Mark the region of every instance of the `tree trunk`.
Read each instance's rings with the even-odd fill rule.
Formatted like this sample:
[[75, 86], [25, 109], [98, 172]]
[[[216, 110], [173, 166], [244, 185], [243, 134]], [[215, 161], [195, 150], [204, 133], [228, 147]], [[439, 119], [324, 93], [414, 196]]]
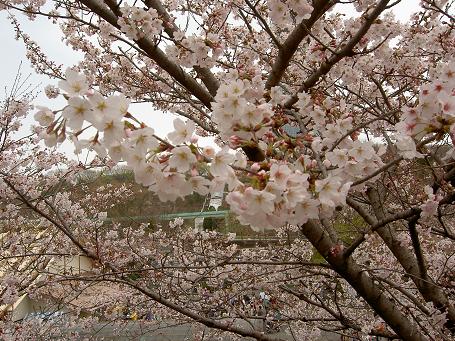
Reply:
[[331, 241], [329, 237], [316, 222], [310, 221], [301, 227], [302, 232], [323, 257], [327, 260], [334, 270], [348, 282], [356, 291], [397, 334], [405, 341], [419, 341], [428, 340], [425, 336], [421, 334], [414, 324], [399, 310], [394, 302], [390, 300], [359, 265], [350, 257], [344, 258], [342, 252], [334, 252], [336, 245]]

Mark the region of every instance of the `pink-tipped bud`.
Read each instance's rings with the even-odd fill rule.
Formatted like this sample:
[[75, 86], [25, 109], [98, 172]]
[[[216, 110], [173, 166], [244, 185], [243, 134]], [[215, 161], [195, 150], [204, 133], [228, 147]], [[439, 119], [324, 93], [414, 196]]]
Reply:
[[269, 131], [265, 133], [263, 137], [263, 140], [270, 143], [274, 141], [274, 134], [271, 132]]
[[160, 155], [159, 158], [159, 163], [161, 164], [167, 162], [169, 160], [170, 156], [169, 154], [165, 155]]
[[191, 135], [190, 142], [190, 143], [195, 144], [196, 144], [198, 140], [198, 136], [194, 135], [192, 137]]
[[229, 139], [229, 144], [232, 149], [235, 149], [239, 147], [241, 142], [241, 139], [236, 135], [231, 135]]
[[257, 163], [253, 163], [251, 167], [251, 171], [256, 172], [258, 172], [259, 171], [261, 167], [259, 163], [255, 162]]
[[331, 162], [327, 159], [326, 158], [323, 162], [324, 167], [326, 167], [326, 168], [331, 166]]

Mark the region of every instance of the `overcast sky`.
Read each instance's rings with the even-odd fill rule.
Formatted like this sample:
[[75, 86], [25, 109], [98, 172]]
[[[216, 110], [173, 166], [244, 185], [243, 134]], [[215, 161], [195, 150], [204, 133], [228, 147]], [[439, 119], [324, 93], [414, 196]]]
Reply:
[[[35, 74], [28, 61], [25, 57], [26, 50], [22, 42], [14, 39], [15, 34], [12, 25], [10, 24], [5, 11], [0, 11], [0, 40], [1, 44], [0, 65], [0, 85], [2, 89], [2, 97], [4, 87], [10, 85], [14, 79], [19, 66], [22, 61], [22, 74], [26, 76], [30, 75], [29, 82], [40, 89], [49, 84], [56, 84], [56, 82], [50, 80], [46, 77]], [[61, 34], [59, 30], [49, 19], [41, 17], [32, 22], [30, 22], [22, 16], [18, 17], [25, 31], [41, 46], [43, 51], [53, 60], [65, 66], [71, 66], [81, 59], [81, 55], [71, 49], [61, 41]], [[165, 118], [157, 112], [154, 112], [151, 107], [141, 106], [141, 111], [144, 111], [149, 119], [144, 120], [154, 128], [161, 137], [167, 134], [172, 128], [172, 119]], [[419, 0], [403, 0], [394, 10], [396, 17], [403, 21], [407, 20], [412, 12], [418, 8]], [[46, 105], [54, 109], [63, 107], [63, 101], [58, 102], [49, 100], [41, 93], [35, 101], [36, 104]], [[30, 126], [32, 119], [30, 117], [25, 124]], [[71, 147], [67, 145], [64, 150], [70, 151]]]

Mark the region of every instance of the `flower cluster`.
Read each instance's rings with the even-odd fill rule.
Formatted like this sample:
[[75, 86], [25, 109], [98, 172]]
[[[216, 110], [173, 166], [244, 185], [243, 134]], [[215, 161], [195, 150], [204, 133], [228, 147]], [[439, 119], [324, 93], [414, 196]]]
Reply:
[[[353, 119], [349, 114], [334, 118], [339, 110], [347, 111], [342, 102], [338, 108], [333, 101], [327, 99], [320, 103], [315, 103], [311, 96], [302, 92], [296, 105], [299, 109], [299, 113], [304, 120], [308, 121], [307, 127], [311, 142], [311, 146], [313, 153], [320, 154], [322, 165], [327, 168], [327, 173], [328, 177], [336, 177], [342, 183], [348, 183], [353, 182], [367, 176], [383, 165], [381, 157], [386, 151], [385, 146], [375, 146], [373, 142], [363, 139], [359, 139], [353, 129]], [[343, 203], [342, 199], [339, 203]]]
[[208, 34], [206, 38], [195, 36], [196, 35], [184, 38], [179, 32], [174, 35], [174, 39], [179, 43], [175, 45], [166, 45], [166, 52], [168, 57], [177, 62], [182, 66], [189, 67], [197, 66], [210, 68], [214, 66], [216, 61], [219, 57], [223, 50], [222, 45], [217, 35], [213, 34]]
[[141, 39], [142, 38], [160, 34], [162, 27], [162, 20], [159, 19], [156, 10], [152, 8], [146, 11], [144, 9], [133, 6], [125, 5], [121, 9], [122, 17], [118, 21], [121, 31], [125, 33], [128, 38], [135, 40]]
[[268, 0], [269, 12], [269, 16], [272, 21], [278, 26], [285, 26], [291, 23], [291, 14], [293, 11], [296, 15], [296, 20], [299, 21], [309, 18], [313, 10], [313, 8], [310, 3], [306, 0]]
[[[136, 181], [154, 191], [162, 201], [178, 199], [194, 192], [204, 195], [210, 192], [223, 191], [226, 185], [230, 193], [226, 198], [232, 210], [239, 215], [240, 221], [259, 229], [280, 227], [287, 223], [300, 224], [319, 216], [319, 206], [324, 214], [330, 215], [337, 205], [343, 205], [351, 183], [345, 183], [347, 176], [338, 176], [318, 180], [310, 186], [309, 175], [301, 167], [301, 162], [252, 164], [249, 172], [245, 155], [241, 152], [233, 153], [227, 146], [216, 152], [198, 147], [194, 136], [195, 124], [189, 120], [185, 122], [180, 119], [174, 120], [174, 131], [170, 132], [167, 140], [159, 139], [152, 128], [139, 123], [128, 111], [129, 101], [122, 95], [113, 95], [106, 97], [90, 89], [85, 76], [69, 69], [66, 73], [67, 79], [58, 83], [61, 90], [66, 93], [68, 104], [58, 118], [48, 108], [41, 108], [35, 115], [35, 119], [46, 128], [42, 135], [48, 145], [61, 142], [67, 130], [71, 131], [77, 152], [84, 148], [92, 148], [103, 158], [108, 154], [113, 162], [125, 161], [134, 172]], [[264, 143], [261, 139], [270, 129], [269, 123], [273, 115], [272, 105], [259, 97], [250, 82], [236, 79], [221, 86], [215, 98], [212, 117], [226, 136], [233, 134], [241, 141], [252, 141]], [[245, 169], [250, 173], [249, 180], [241, 184], [235, 169]], [[93, 127], [97, 133], [90, 139], [79, 139], [79, 135]], [[359, 148], [353, 157], [359, 162], [367, 159], [368, 150], [363, 152]], [[274, 89], [272, 103], [276, 104], [285, 98]], [[333, 158], [335, 165], [342, 165], [339, 155]]]
[[[209, 181], [198, 174], [196, 164], [202, 155], [191, 142], [195, 126], [192, 121], [185, 122], [179, 119], [174, 120], [175, 130], [168, 135], [169, 142], [164, 142], [156, 137], [153, 129], [142, 124], [136, 125], [137, 121], [128, 111], [129, 101], [124, 95], [113, 95], [106, 97], [95, 91], [90, 89], [85, 76], [70, 69], [66, 71], [67, 78], [59, 83], [59, 87], [66, 93], [68, 105], [64, 108], [61, 116], [56, 118], [54, 113], [46, 108], [40, 107], [35, 117], [39, 124], [47, 128], [40, 133], [47, 145], [54, 145], [58, 142], [62, 142], [68, 129], [72, 134], [71, 138], [75, 144], [77, 153], [86, 148], [94, 149], [102, 159], [108, 154], [113, 162], [125, 161], [130, 168], [134, 170], [136, 181], [156, 192], [163, 201], [176, 199], [190, 194], [195, 191], [201, 194], [208, 194]], [[213, 174], [222, 174], [232, 160], [223, 158], [223, 153], [219, 152], [215, 156], [212, 164]], [[95, 135], [88, 139], [79, 139], [80, 135], [89, 128], [97, 129]]]
[[258, 141], [262, 136], [271, 129], [267, 124], [273, 114], [270, 104], [266, 102], [262, 97], [262, 92], [258, 93], [255, 89], [261, 89], [263, 85], [260, 79], [253, 79], [253, 81], [236, 79], [221, 85], [215, 97], [216, 102], [212, 106], [212, 121], [216, 123], [221, 132], [223, 137], [227, 139], [233, 135], [240, 139], [246, 141], [253, 140]]
[[[444, 66], [441, 71], [437, 80], [433, 80], [432, 82], [421, 86], [418, 102], [416, 106], [407, 108], [403, 113], [401, 120], [395, 127], [397, 132], [405, 136], [410, 136], [419, 141], [428, 134], [436, 133], [442, 136], [448, 131], [453, 141], [455, 141], [455, 62], [452, 62]], [[408, 145], [413, 142], [407, 139]]]
[[[261, 79], [243, 80], [233, 75], [221, 85], [216, 95], [211, 118], [221, 132], [220, 136], [231, 144], [216, 152], [208, 148], [200, 148], [194, 135], [196, 127], [193, 121], [174, 120], [174, 130], [164, 139], [157, 138], [153, 129], [138, 121], [128, 112], [129, 102], [123, 95], [113, 95], [106, 97], [90, 89], [85, 76], [72, 70], [66, 70], [66, 80], [59, 82], [60, 89], [67, 94], [68, 105], [64, 109], [60, 118], [55, 119], [55, 114], [46, 108], [41, 108], [34, 117], [46, 129], [42, 134], [48, 145], [63, 141], [69, 128], [78, 151], [84, 148], [94, 149], [102, 159], [108, 154], [113, 162], [125, 161], [134, 172], [136, 181], [152, 190], [164, 201], [177, 199], [195, 192], [204, 195], [210, 192], [223, 191], [227, 185], [229, 192], [226, 200], [241, 222], [258, 229], [277, 228], [286, 224], [300, 224], [319, 217], [330, 217], [337, 207], [344, 205], [352, 183], [367, 177], [384, 165], [381, 157], [386, 151], [385, 145], [375, 147], [374, 142], [358, 138], [353, 129], [353, 117], [348, 114], [338, 114], [349, 110], [342, 101], [338, 107], [331, 99], [316, 100], [308, 94], [301, 93], [296, 104], [300, 118], [305, 121], [305, 142], [295, 142], [302, 154], [299, 158], [284, 160], [266, 160], [261, 163], [249, 163], [241, 150], [234, 154], [231, 150], [254, 144], [264, 149], [273, 150], [279, 149], [283, 141], [274, 139], [272, 129], [276, 129], [280, 111], [286, 99], [279, 88], [271, 88], [269, 102], [264, 95], [264, 83]], [[450, 122], [453, 79], [450, 72], [446, 72], [448, 81], [442, 83], [437, 97], [439, 114], [445, 121]], [[411, 136], [398, 136], [396, 146], [399, 152], [407, 159], [419, 156]], [[96, 133], [91, 139], [81, 140], [77, 137], [89, 127], [96, 128]], [[238, 171], [247, 173], [240, 182]], [[420, 112], [425, 111], [427, 106], [421, 104]]]
[[[327, 217], [333, 214], [336, 207], [344, 204], [352, 182], [374, 172], [382, 163], [380, 156], [384, 153], [384, 148], [374, 148], [373, 143], [353, 138], [342, 138], [352, 127], [352, 118], [347, 115], [330, 122], [328, 113], [336, 107], [330, 100], [317, 104], [306, 94], [301, 94], [297, 104], [301, 117], [308, 121], [309, 139], [304, 150], [310, 153], [291, 161], [265, 161], [261, 164], [249, 164], [244, 154], [239, 151], [234, 154], [227, 145], [216, 153], [210, 148], [197, 147], [197, 139], [193, 136], [196, 127], [193, 121], [174, 120], [174, 129], [165, 140], [156, 137], [153, 129], [138, 121], [128, 112], [129, 102], [123, 95], [113, 95], [106, 97], [90, 89], [85, 76], [71, 70], [66, 70], [67, 79], [58, 84], [67, 95], [68, 104], [64, 109], [60, 118], [55, 119], [55, 114], [46, 108], [41, 108], [34, 118], [47, 129], [42, 134], [48, 145], [60, 142], [66, 135], [66, 129], [71, 130], [77, 153], [84, 148], [92, 148], [102, 158], [108, 155], [113, 162], [125, 161], [134, 172], [136, 181], [152, 190], [164, 201], [177, 199], [195, 192], [204, 195], [210, 192], [223, 191], [226, 185], [230, 193], [226, 200], [241, 222], [258, 229], [277, 228], [286, 224], [302, 224], [321, 215]], [[212, 121], [217, 124], [222, 136], [230, 141], [233, 149], [253, 143], [264, 148], [278, 149], [282, 143], [269, 138], [277, 121], [277, 112], [286, 98], [277, 87], [271, 89], [269, 102], [262, 96], [264, 85], [261, 79], [241, 80], [234, 76], [220, 86], [213, 104]], [[96, 134], [90, 139], [79, 139], [79, 135], [89, 127], [96, 129]], [[314, 172], [318, 156], [327, 172], [323, 177]], [[248, 173], [243, 182], [239, 180], [236, 169]]]
[[231, 208], [239, 217], [239, 221], [244, 224], [247, 224], [257, 229], [266, 228], [276, 228], [285, 225], [286, 223], [299, 224], [305, 223], [309, 219], [318, 217], [319, 213], [318, 211], [319, 201], [314, 199], [312, 194], [309, 190], [308, 174], [304, 174], [300, 171], [291, 169], [288, 165], [282, 164], [273, 164], [270, 169], [267, 175], [268, 179], [267, 184], [264, 189], [260, 190], [252, 187], [247, 187], [242, 190], [229, 193], [226, 199]]

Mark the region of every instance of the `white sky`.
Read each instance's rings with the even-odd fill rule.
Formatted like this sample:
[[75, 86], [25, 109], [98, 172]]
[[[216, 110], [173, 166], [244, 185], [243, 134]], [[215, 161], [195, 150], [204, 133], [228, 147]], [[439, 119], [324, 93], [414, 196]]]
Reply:
[[[20, 64], [22, 63], [22, 74], [26, 76], [30, 75], [29, 82], [40, 89], [49, 84], [56, 84], [56, 82], [50, 80], [45, 76], [35, 74], [28, 61], [25, 56], [26, 51], [22, 41], [16, 41], [14, 38], [15, 34], [11, 24], [7, 18], [7, 12], [0, 10], [0, 40], [1, 44], [0, 61], [0, 85], [3, 97], [5, 85], [7, 88], [13, 81]], [[66, 66], [74, 65], [82, 56], [71, 49], [60, 40], [62, 36], [57, 26], [52, 24], [49, 19], [41, 17], [30, 23], [24, 16], [19, 16], [20, 21], [24, 29], [41, 47], [44, 52], [53, 60], [60, 64]], [[165, 136], [172, 128], [172, 122], [173, 118], [168, 115], [162, 115], [158, 112], [154, 112], [150, 106], [149, 110], [146, 105], [142, 105], [140, 110], [145, 112], [149, 119], [140, 118], [155, 129], [158, 135]], [[407, 20], [412, 13], [418, 8], [419, 0], [404, 0], [393, 9], [397, 18], [403, 21]], [[36, 99], [35, 104], [48, 106], [53, 109], [59, 109], [63, 107], [63, 101], [48, 100], [42, 93]], [[33, 121], [31, 114], [24, 124], [26, 126], [30, 126]], [[71, 154], [72, 148], [68, 143], [63, 149]]]

